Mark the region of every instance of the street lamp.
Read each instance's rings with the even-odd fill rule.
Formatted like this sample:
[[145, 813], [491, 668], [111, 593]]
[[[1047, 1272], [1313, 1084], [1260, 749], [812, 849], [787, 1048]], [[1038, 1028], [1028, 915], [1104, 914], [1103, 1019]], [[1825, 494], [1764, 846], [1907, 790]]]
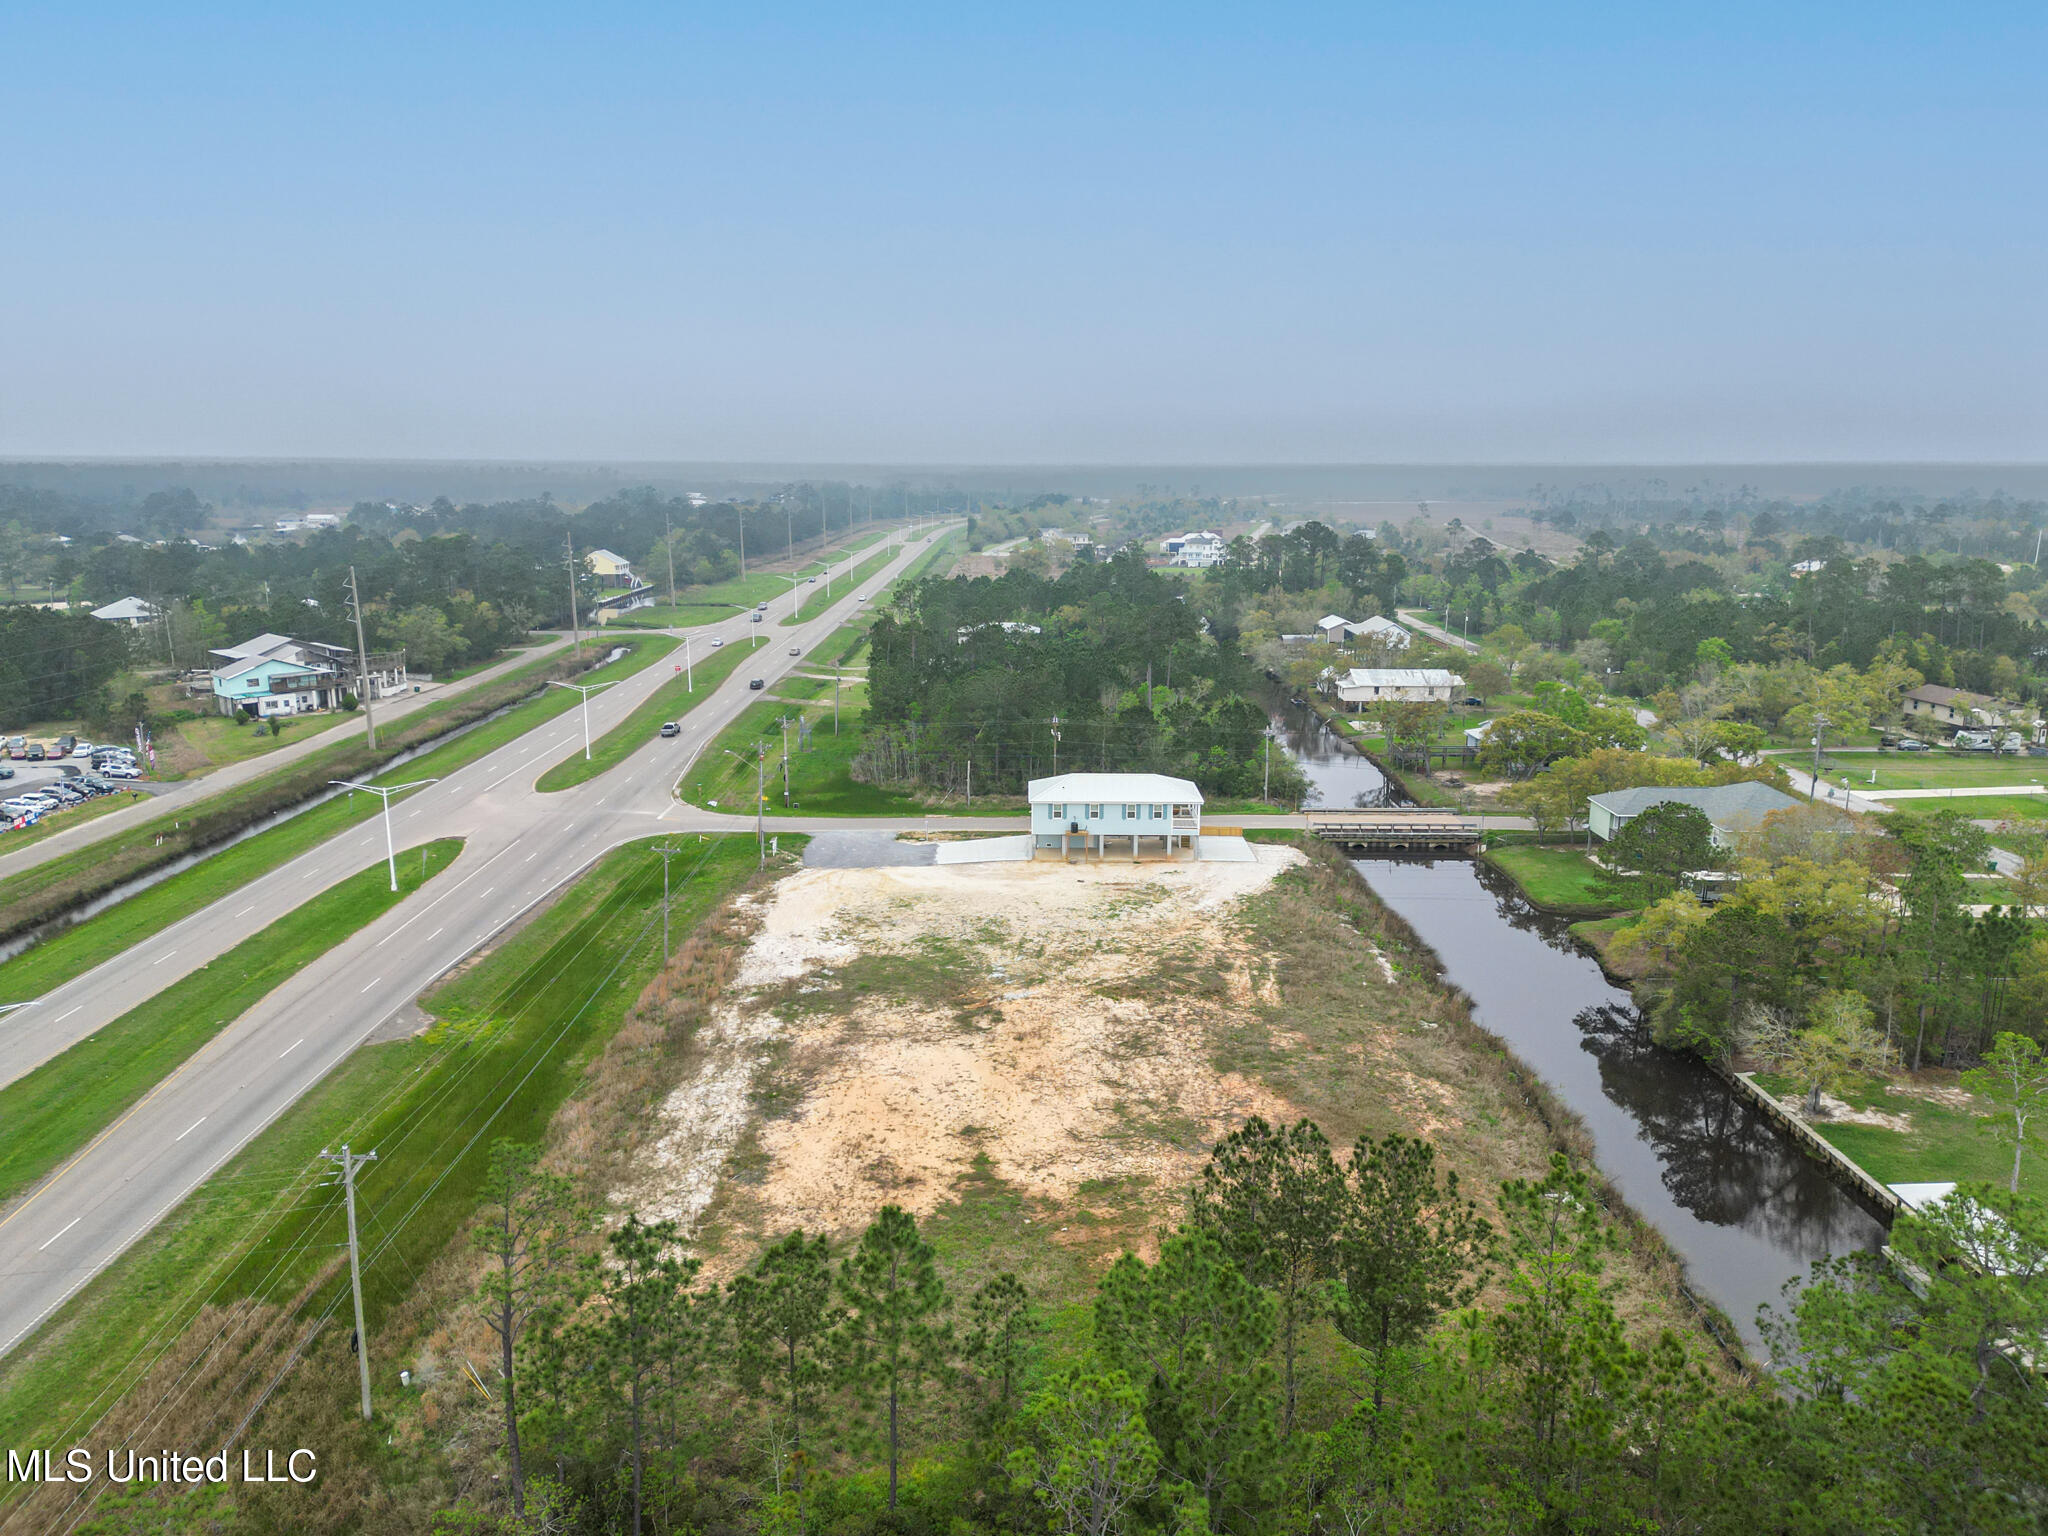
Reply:
[[550, 686], [559, 686], [579, 693], [582, 698], [582, 718], [584, 741], [584, 755], [587, 762], [591, 757], [591, 743], [588, 713], [588, 697], [592, 693], [614, 685], [619, 680], [615, 680], [593, 685], [583, 685], [564, 682], [557, 680], [550, 680]]
[[440, 781], [437, 777], [391, 787], [382, 787], [359, 781], [328, 781], [332, 785], [343, 787], [353, 792], [359, 790], [378, 795], [383, 802], [383, 818], [387, 841], [387, 858], [390, 880], [390, 890], [395, 893], [399, 890], [395, 862], [395, 845], [390, 815], [390, 803], [393, 796], [413, 788], [423, 787]]
[[787, 578], [792, 582], [792, 601], [791, 616], [793, 620], [800, 614], [801, 597], [800, 599], [801, 587], [806, 579], [800, 575], [792, 575]]

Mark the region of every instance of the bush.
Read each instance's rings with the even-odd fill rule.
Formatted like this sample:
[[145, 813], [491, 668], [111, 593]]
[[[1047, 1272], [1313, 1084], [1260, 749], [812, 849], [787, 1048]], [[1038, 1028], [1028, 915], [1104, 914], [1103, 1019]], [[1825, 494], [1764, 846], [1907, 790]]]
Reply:
[[346, 712], [354, 712], [360, 708], [360, 701], [353, 692], [344, 692], [341, 699], [341, 708]]

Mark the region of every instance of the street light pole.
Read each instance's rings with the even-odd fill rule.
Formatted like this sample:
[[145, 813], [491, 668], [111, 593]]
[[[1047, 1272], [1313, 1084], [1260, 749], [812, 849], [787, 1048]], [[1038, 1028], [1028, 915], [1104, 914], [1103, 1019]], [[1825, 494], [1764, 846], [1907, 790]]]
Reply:
[[693, 666], [691, 656], [691, 636], [686, 633], [684, 639], [686, 658], [685, 664], [686, 670], [686, 692], [694, 694], [694, 681]]
[[792, 582], [792, 601], [791, 616], [793, 620], [800, 614], [800, 593], [804, 578], [798, 575], [792, 575], [787, 578]]
[[618, 680], [589, 685], [574, 684], [550, 679], [550, 686], [559, 686], [579, 693], [582, 698], [582, 721], [584, 741], [584, 756], [586, 761], [591, 760], [591, 741], [588, 714], [588, 697], [593, 693], [614, 685]]
[[384, 787], [358, 781], [329, 781], [329, 783], [353, 791], [360, 790], [378, 795], [383, 802], [383, 818], [387, 841], [387, 860], [390, 878], [390, 890], [395, 893], [399, 889], [395, 863], [395, 847], [390, 812], [391, 797], [407, 790], [439, 782], [438, 777], [390, 787]]

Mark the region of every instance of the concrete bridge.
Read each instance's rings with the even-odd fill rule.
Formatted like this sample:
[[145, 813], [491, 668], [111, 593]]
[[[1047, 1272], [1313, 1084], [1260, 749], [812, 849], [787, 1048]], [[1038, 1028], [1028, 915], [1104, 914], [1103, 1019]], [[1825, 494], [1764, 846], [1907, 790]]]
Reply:
[[1363, 852], [1425, 852], [1475, 854], [1479, 851], [1483, 827], [1482, 818], [1440, 809], [1410, 807], [1391, 809], [1310, 810], [1304, 813], [1307, 830], [1317, 838]]

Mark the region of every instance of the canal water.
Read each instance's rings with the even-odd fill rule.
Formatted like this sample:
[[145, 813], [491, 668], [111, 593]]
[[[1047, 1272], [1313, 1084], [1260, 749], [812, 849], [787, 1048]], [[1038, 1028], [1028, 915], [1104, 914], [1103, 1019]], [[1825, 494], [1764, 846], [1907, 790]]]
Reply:
[[[1885, 1227], [1694, 1057], [1657, 1047], [1641, 1027], [1627, 992], [1614, 986], [1569, 936], [1565, 922], [1534, 911], [1505, 878], [1475, 860], [1370, 858], [1351, 861], [1379, 898], [1405, 919], [1440, 958], [1446, 980], [1471, 996], [1477, 1020], [1506, 1043], [1586, 1123], [1604, 1174], [1684, 1260], [1690, 1284], [1729, 1315], [1758, 1356], [1757, 1307], [1780, 1302], [1781, 1286], [1820, 1257], [1880, 1246]], [[1283, 724], [1283, 737], [1313, 785], [1309, 805], [1335, 808], [1377, 803], [1388, 785], [1369, 760], [1346, 751], [1326, 727], [1296, 721]]]

